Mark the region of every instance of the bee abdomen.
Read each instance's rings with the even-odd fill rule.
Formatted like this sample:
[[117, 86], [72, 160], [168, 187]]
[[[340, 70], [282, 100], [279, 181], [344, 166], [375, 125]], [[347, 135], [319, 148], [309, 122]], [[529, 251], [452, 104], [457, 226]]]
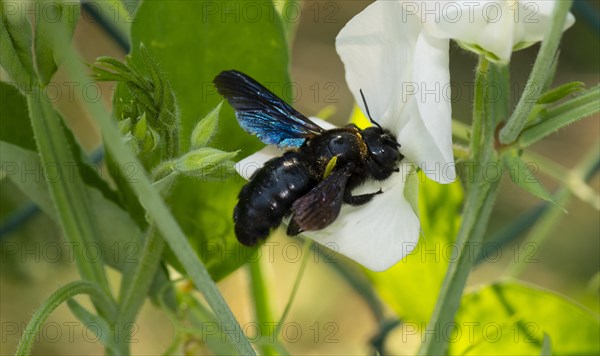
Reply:
[[249, 183], [242, 188], [238, 197], [239, 201], [234, 210], [235, 232], [238, 239], [242, 244], [250, 246], [255, 245], [261, 240], [266, 238], [272, 229], [280, 225], [283, 218], [290, 212], [293, 202], [305, 194], [316, 185], [316, 181], [308, 172], [307, 164], [299, 152], [288, 152], [282, 156], [268, 161], [255, 175]]

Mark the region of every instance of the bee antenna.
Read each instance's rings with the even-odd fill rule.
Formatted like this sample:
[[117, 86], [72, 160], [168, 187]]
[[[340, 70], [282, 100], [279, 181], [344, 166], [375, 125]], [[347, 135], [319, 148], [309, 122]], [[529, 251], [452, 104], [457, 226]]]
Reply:
[[371, 116], [366, 100], [364, 95], [362, 89], [358, 89], [360, 93], [367, 112], [367, 114], [371, 122], [372, 123], [381, 129], [383, 128], [371, 117]]

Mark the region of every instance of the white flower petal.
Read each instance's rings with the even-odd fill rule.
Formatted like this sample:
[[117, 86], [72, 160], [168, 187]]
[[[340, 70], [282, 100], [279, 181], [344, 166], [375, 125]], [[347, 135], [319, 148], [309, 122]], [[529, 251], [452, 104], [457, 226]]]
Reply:
[[[407, 157], [419, 165], [430, 178], [441, 183], [451, 183], [456, 179], [452, 144], [450, 79], [449, 66], [449, 41], [444, 39], [437, 39], [422, 31], [416, 44], [414, 62], [414, 81], [419, 84], [420, 92], [416, 94], [414, 98], [417, 104], [419, 118], [411, 117], [409, 121], [398, 135], [401, 144], [414, 153], [408, 153]], [[437, 165], [444, 169], [444, 174], [437, 170], [432, 171], [431, 167]], [[411, 112], [409, 104], [404, 112]], [[414, 144], [409, 140], [419, 140]], [[426, 132], [421, 131], [424, 127]], [[427, 149], [422, 149], [428, 145]]]
[[406, 175], [411, 171], [410, 164], [401, 164], [401, 171], [383, 183], [369, 182], [354, 191], [353, 194], [360, 194], [377, 191], [381, 187], [384, 193], [375, 197], [368, 203], [359, 207], [343, 205], [340, 215], [332, 224], [323, 230], [304, 232], [304, 235], [325, 246], [357, 262], [374, 271], [382, 271], [391, 267], [412, 251], [416, 247], [420, 232], [420, 223], [411, 206], [404, 196], [404, 191]]
[[273, 146], [266, 146], [266, 147], [255, 153], [247, 157], [236, 163], [234, 167], [239, 174], [247, 180], [249, 180], [251, 176], [269, 160], [275, 157], [280, 156], [284, 153], [280, 150]]
[[508, 62], [514, 45], [513, 40], [514, 18], [510, 3], [504, 0], [469, 1], [470, 0], [452, 1], [440, 1], [438, 21], [431, 21], [424, 13], [425, 26], [432, 35], [439, 38], [454, 39], [471, 47], [478, 46], [484, 50], [493, 54], [496, 58], [490, 58], [504, 62]]
[[[455, 180], [451, 132], [451, 115], [448, 40], [435, 38], [423, 32], [420, 17], [414, 16], [415, 10], [398, 1], [376, 1], [355, 17], [342, 29], [336, 40], [336, 49], [345, 65], [347, 82], [359, 106], [366, 113], [359, 90], [363, 90], [373, 119], [396, 134], [402, 147], [401, 151], [408, 161], [431, 167], [437, 164], [449, 168], [446, 177], [436, 174], [430, 175], [432, 179], [445, 183]], [[419, 131], [412, 131], [408, 128], [418, 127]]]
[[[551, 17], [557, 1], [542, 1], [520, 1], [519, 6], [518, 21], [520, 26], [518, 32], [515, 36], [515, 44], [520, 43], [526, 43], [533, 44], [544, 39], [546, 31], [550, 25]], [[570, 13], [568, 13], [564, 28], [565, 31], [574, 24], [575, 20], [574, 16]]]
[[353, 94], [357, 103], [362, 110], [366, 114], [365, 108], [359, 92], [362, 88], [373, 119], [383, 126], [392, 129], [396, 124], [406, 102], [402, 100], [402, 90], [404, 86], [412, 81], [412, 56], [416, 41], [422, 26], [418, 18], [414, 16], [405, 16], [402, 4], [397, 1], [376, 1], [348, 22], [338, 35], [336, 39], [336, 49], [345, 65], [347, 83]]
[[[398, 140], [402, 143], [401, 152], [405, 157], [410, 157], [412, 162], [417, 164], [429, 178], [443, 184], [452, 183], [456, 178], [455, 165], [453, 160], [446, 160], [445, 155], [436, 144], [436, 139], [432, 137], [429, 131], [421, 120], [410, 120], [402, 130], [398, 136]], [[406, 110], [418, 111], [416, 100], [412, 100], [409, 104]], [[452, 154], [451, 141], [450, 143], [450, 154]]]

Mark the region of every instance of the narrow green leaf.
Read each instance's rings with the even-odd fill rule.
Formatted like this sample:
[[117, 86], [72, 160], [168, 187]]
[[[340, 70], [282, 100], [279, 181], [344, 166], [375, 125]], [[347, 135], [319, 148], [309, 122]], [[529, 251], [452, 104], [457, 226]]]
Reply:
[[562, 128], [582, 119], [592, 115], [600, 111], [600, 84], [587, 90], [579, 96], [554, 108], [548, 110], [540, 115], [539, 123], [524, 130], [520, 136], [519, 141], [520, 147], [526, 147], [544, 138]]
[[584, 82], [570, 82], [572, 83], [567, 83], [556, 88], [550, 90], [541, 95], [537, 100], [537, 104], [551, 104], [561, 100], [571, 94], [584, 90], [585, 86]]
[[551, 337], [546, 333], [544, 333], [544, 334], [540, 355], [543, 356], [551, 356], [552, 354], [552, 344]]
[[206, 146], [210, 141], [213, 137], [216, 132], [218, 125], [219, 114], [222, 106], [222, 102], [220, 102], [215, 109], [214, 109], [207, 115], [201, 120], [198, 123], [193, 130], [191, 136], [191, 148], [198, 148]]
[[87, 330], [89, 330], [96, 335], [101, 344], [114, 354], [118, 351], [118, 347], [115, 343], [115, 336], [107, 321], [100, 317], [92, 313], [79, 304], [75, 299], [68, 299], [67, 304], [70, 310], [75, 316], [80, 321], [84, 324]]
[[525, 126], [529, 115], [532, 109], [540, 95], [543, 87], [547, 80], [555, 61], [557, 51], [564, 28], [567, 15], [574, 0], [563, 0], [556, 3], [551, 16], [550, 25], [546, 28], [545, 36], [523, 94], [520, 99], [513, 113], [502, 130], [499, 135], [500, 142], [504, 144], [509, 144], [515, 141]]
[[0, 140], [14, 144], [26, 149], [35, 151], [37, 149], [29, 119], [29, 115], [26, 100], [16, 87], [7, 83], [0, 82]]
[[553, 202], [551, 194], [543, 187], [535, 177], [533, 172], [531, 172], [527, 165], [520, 157], [517, 150], [510, 150], [503, 155], [503, 164], [510, 175], [513, 183], [539, 198], [548, 201]]
[[88, 294], [97, 305], [102, 305], [101, 309], [110, 310], [114, 310], [114, 306], [109, 298], [105, 295], [104, 291], [94, 284], [86, 281], [76, 281], [63, 286], [51, 295], [34, 314], [25, 329], [15, 355], [25, 356], [30, 354], [38, 333], [42, 328], [49, 315], [61, 304], [74, 296], [80, 294]]
[[31, 86], [35, 80], [35, 72], [33, 66], [33, 60], [31, 48], [32, 44], [32, 29], [28, 19], [20, 7], [24, 4], [17, 2], [6, 2], [2, 1], [0, 10], [1, 14], [0, 31], [0, 65], [6, 70], [21, 92], [26, 92], [30, 90]]
[[[89, 198], [85, 190], [85, 185], [78, 171], [67, 177], [68, 163], [76, 161], [66, 142], [66, 139], [60, 122], [61, 118], [56, 112], [46, 97], [42, 94], [38, 88], [34, 88], [34, 96], [27, 96], [28, 106], [32, 125], [41, 159], [42, 165], [46, 171], [45, 180], [47, 181], [53, 203], [59, 218], [60, 224], [67, 240], [74, 244], [74, 256], [78, 270], [83, 279], [97, 283], [110, 295], [110, 290], [104, 269], [102, 255], [92, 259], [84, 253], [84, 247], [99, 242], [100, 238], [96, 221], [94, 221]], [[106, 311], [98, 311], [102, 314]]]
[[37, 72], [40, 80], [43, 85], [48, 84], [61, 61], [62, 54], [57, 49], [58, 47], [56, 43], [58, 34], [57, 27], [68, 29], [68, 40], [72, 38], [75, 28], [79, 18], [80, 8], [78, 1], [58, 0], [47, 1], [35, 0], [36, 4], [36, 24], [34, 44], [35, 58]]

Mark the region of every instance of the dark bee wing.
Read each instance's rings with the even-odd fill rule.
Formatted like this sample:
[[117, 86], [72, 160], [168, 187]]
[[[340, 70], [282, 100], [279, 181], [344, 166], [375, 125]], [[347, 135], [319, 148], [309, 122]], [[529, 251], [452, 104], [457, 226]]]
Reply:
[[346, 170], [336, 170], [308, 193], [293, 203], [292, 210], [293, 214], [288, 229], [288, 235], [294, 236], [303, 231], [319, 230], [325, 228], [335, 220], [338, 216], [342, 205], [344, 193], [349, 176]]
[[236, 116], [241, 127], [250, 133], [254, 134], [264, 143], [277, 146], [300, 147], [306, 139], [314, 136], [324, 131], [321, 127], [311, 121], [263, 86], [248, 76], [238, 71], [230, 70], [221, 72], [213, 81], [219, 93], [224, 96], [236, 112]]

